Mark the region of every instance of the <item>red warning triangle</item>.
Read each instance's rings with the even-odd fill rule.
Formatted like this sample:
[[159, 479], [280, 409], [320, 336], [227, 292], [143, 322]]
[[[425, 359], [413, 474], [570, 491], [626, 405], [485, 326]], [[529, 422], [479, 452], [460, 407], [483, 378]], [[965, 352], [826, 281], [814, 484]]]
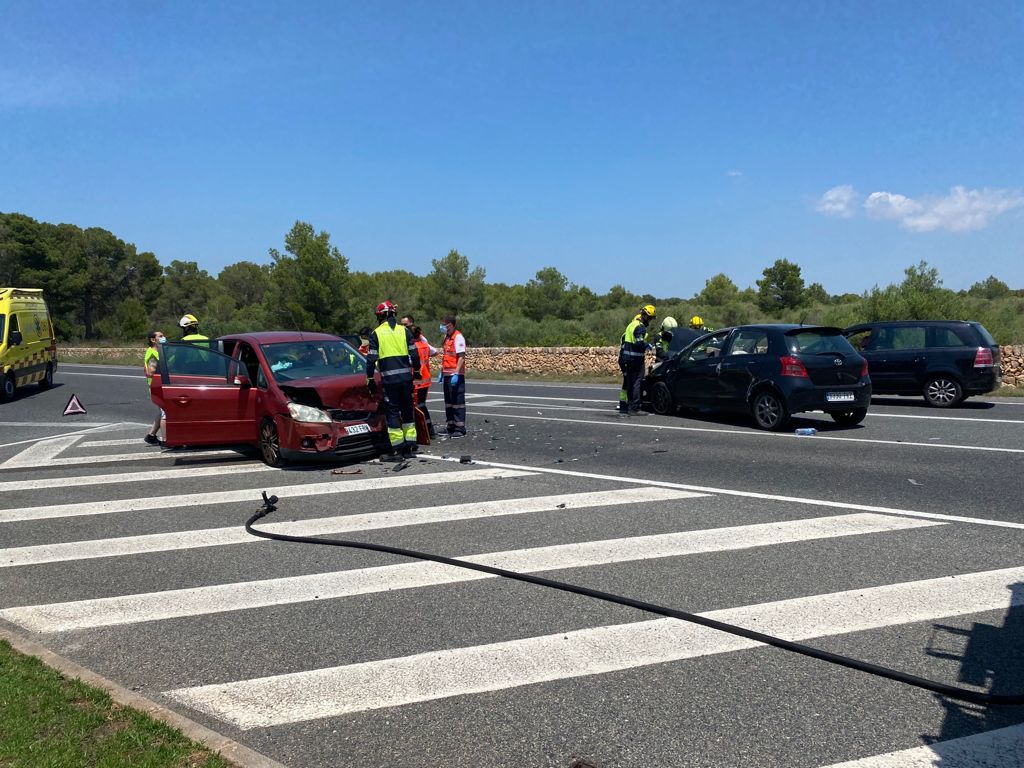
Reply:
[[75, 394], [72, 394], [64, 410], [63, 414], [64, 416], [78, 414], [86, 414], [87, 412], [85, 408]]

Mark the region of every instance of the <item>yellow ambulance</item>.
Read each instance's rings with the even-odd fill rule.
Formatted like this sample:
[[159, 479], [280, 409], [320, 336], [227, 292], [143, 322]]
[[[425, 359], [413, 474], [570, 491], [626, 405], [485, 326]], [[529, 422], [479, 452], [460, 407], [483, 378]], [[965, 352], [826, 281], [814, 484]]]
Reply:
[[0, 400], [12, 400], [17, 388], [32, 383], [38, 383], [41, 389], [49, 389], [53, 384], [53, 377], [57, 366], [56, 345], [51, 318], [41, 289], [9, 288], [0, 287]]

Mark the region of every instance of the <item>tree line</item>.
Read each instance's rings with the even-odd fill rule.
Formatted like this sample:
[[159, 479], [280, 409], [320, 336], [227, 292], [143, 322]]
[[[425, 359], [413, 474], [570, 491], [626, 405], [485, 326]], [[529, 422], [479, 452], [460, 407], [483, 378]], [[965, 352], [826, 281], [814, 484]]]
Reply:
[[0, 213], [0, 286], [43, 287], [60, 341], [140, 344], [150, 329], [159, 328], [174, 339], [177, 321], [185, 312], [199, 316], [202, 332], [210, 336], [260, 329], [297, 329], [349, 334], [373, 323], [373, 306], [387, 297], [404, 313], [412, 313], [430, 333], [440, 315], [456, 312], [467, 339], [476, 346], [588, 346], [616, 344], [627, 321], [642, 303], [656, 303], [660, 319], [670, 315], [682, 323], [696, 313], [711, 327], [774, 321], [842, 326], [877, 319], [969, 319], [981, 321], [1002, 344], [1024, 342], [1024, 290], [1014, 290], [992, 275], [959, 292], [944, 288], [938, 271], [924, 262], [907, 267], [902, 282], [857, 293], [830, 294], [820, 283], [804, 284], [800, 266], [782, 258], [765, 268], [753, 286], [742, 289], [726, 274], [712, 275], [696, 295], [689, 298], [634, 294], [618, 284], [602, 295], [569, 281], [556, 267], [545, 267], [523, 284], [488, 283], [485, 271], [456, 250], [433, 260], [426, 276], [400, 269], [372, 273], [350, 270], [348, 261], [325, 232], [299, 220], [284, 237], [283, 249], [269, 248], [270, 263], [239, 261], [212, 275], [195, 262], [174, 260], [164, 267], [152, 252], [140, 252], [105, 229], [39, 222], [19, 213]]

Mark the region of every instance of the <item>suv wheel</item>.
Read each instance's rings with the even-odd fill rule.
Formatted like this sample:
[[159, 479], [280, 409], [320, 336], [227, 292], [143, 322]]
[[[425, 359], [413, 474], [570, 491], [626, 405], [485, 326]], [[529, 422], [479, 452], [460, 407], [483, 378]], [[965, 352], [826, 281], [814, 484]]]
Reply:
[[664, 382], [657, 382], [651, 392], [651, 406], [655, 413], [662, 415], [675, 414], [676, 408], [671, 392], [668, 387]]
[[775, 391], [767, 390], [755, 395], [752, 406], [752, 415], [759, 428], [772, 431], [778, 431], [784, 428], [789, 418], [788, 410], [784, 401]]
[[264, 418], [260, 426], [259, 441], [259, 446], [262, 458], [267, 465], [273, 467], [280, 467], [284, 464], [281, 457], [279, 436], [274, 422], [270, 417]]
[[16, 382], [13, 373], [9, 373], [2, 379], [2, 390], [0, 390], [0, 401], [10, 401], [14, 399], [16, 388]]
[[859, 424], [863, 421], [867, 413], [868, 408], [861, 408], [847, 411], [831, 412], [830, 415], [835, 422], [840, 425], [851, 426]]
[[961, 384], [951, 377], [941, 376], [936, 376], [926, 382], [923, 392], [924, 398], [929, 405], [936, 407], [952, 407], [963, 400], [963, 392]]
[[53, 387], [53, 369], [52, 364], [47, 364], [43, 378], [38, 383], [40, 389], [47, 390]]

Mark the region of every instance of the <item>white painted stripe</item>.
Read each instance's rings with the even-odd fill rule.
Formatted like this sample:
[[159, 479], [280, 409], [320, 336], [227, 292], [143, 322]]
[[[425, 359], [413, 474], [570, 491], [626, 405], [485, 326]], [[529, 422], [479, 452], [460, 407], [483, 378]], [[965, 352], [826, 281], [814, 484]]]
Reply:
[[74, 421], [48, 422], [16, 422], [6, 421], [0, 422], [0, 427], [8, 426], [13, 427], [67, 427], [70, 423], [84, 427], [92, 427], [109, 426], [108, 422], [94, 422], [80, 421], [76, 419]]
[[[146, 510], [190, 507], [239, 502], [249, 502], [254, 504], [260, 500], [259, 491], [252, 489], [235, 490], [143, 498], [75, 503], [16, 509], [0, 510], [0, 523], [7, 522], [141, 511]], [[453, 482], [463, 482], [530, 475], [530, 472], [499, 469], [479, 469], [456, 472], [444, 472], [429, 474], [407, 474], [276, 487], [264, 489], [283, 498], [290, 498], [369, 490], [387, 489]]]
[[133, 445], [138, 446], [143, 444], [143, 439], [140, 437], [133, 438], [102, 440], [98, 440], [83, 442], [79, 447], [83, 448], [92, 447], [108, 447]]
[[[386, 566], [113, 597], [20, 607], [0, 610], [0, 617], [32, 631], [46, 633], [210, 614], [335, 598], [493, 578], [486, 574], [429, 562], [417, 562]], [[882, 532], [939, 524], [903, 521], [882, 516], [852, 515], [840, 517], [608, 540], [465, 556], [466, 560], [523, 572], [537, 572], [747, 548], [799, 541]], [[634, 503], [665, 500], [657, 497], [629, 498], [619, 492], [618, 498], [606, 498], [605, 503]], [[561, 511], [550, 497], [543, 511]]]
[[940, 742], [929, 745], [897, 751], [830, 765], [822, 768], [941, 768], [1010, 768], [1024, 766], [1024, 725], [1016, 725]]
[[[541, 512], [554, 512], [561, 508], [572, 509], [694, 498], [705, 495], [666, 489], [626, 489], [513, 499], [504, 499], [346, 515], [300, 521], [262, 524], [261, 530], [300, 536], [315, 536]], [[241, 526], [219, 528], [20, 547], [0, 550], [0, 567], [8, 567], [216, 546], [264, 542], [268, 540], [249, 535]]]
[[[721, 429], [702, 427], [686, 427], [654, 422], [641, 423], [633, 419], [623, 419], [615, 421], [586, 420], [586, 425], [598, 425], [611, 426], [621, 429], [637, 428], [738, 435], [771, 439], [808, 439], [791, 433], [777, 433], [752, 429], [748, 430]], [[812, 438], [816, 441], [831, 441], [891, 445], [907, 447], [916, 447], [1024, 454], [1024, 448], [1011, 448], [890, 440], [836, 437], [819, 433]], [[571, 423], [576, 425], [581, 420], [543, 416], [530, 416], [519, 414], [513, 417], [506, 413], [490, 413], [474, 410], [472, 415]], [[579, 411], [584, 409], [573, 409]]]
[[[404, 657], [168, 691], [172, 699], [245, 730], [297, 722], [611, 672], [758, 647], [760, 643], [671, 618], [599, 627], [483, 645], [435, 651]], [[1010, 604], [1024, 604], [1024, 597], [1007, 589], [1024, 578], [1024, 567], [1001, 570], [841, 592], [708, 612], [704, 616], [797, 641], [1005, 608]]]
[[12, 481], [0, 481], [0, 493], [12, 491], [33, 490], [71, 486], [76, 487], [110, 484], [157, 481], [170, 479], [191, 480], [198, 477], [233, 475], [269, 471], [279, 471], [260, 463], [251, 462], [243, 464], [234, 464], [211, 466], [183, 466], [176, 469], [90, 475], [64, 475], [57, 477]]
[[69, 434], [39, 441], [0, 464], [0, 468], [10, 469], [31, 467], [50, 464], [60, 453], [76, 444], [82, 438], [80, 433]]
[[[547, 474], [552, 474], [628, 483], [646, 486], [673, 488], [717, 495], [727, 495], [809, 505], [938, 520], [945, 522], [959, 522], [1024, 530], [1024, 523], [927, 512], [803, 497], [797, 497], [662, 481], [542, 467], [535, 467], [477, 460], [473, 460], [476, 465], [518, 469]], [[458, 461], [448, 457], [441, 457], [423, 453], [419, 457], [441, 461]]]
[[128, 453], [93, 456], [81, 456], [61, 457], [28, 465], [10, 466], [6, 463], [0, 465], [0, 469], [45, 468], [63, 466], [74, 466], [87, 464], [118, 463], [162, 459], [173, 460], [215, 456], [231, 456], [243, 458], [239, 451], [229, 450], [184, 450], [180, 451], [147, 449], [140, 444], [140, 451], [136, 453]]
[[89, 376], [110, 377], [134, 379], [146, 378], [141, 374], [134, 375], [130, 374], [95, 373], [77, 371], [67, 371], [62, 367], [58, 375], [59, 376], [69, 375], [74, 376]]
[[1024, 420], [987, 418], [983, 417], [969, 417], [937, 416], [910, 414], [897, 414], [873, 412], [869, 410], [868, 415], [870, 417], [901, 418], [908, 419], [935, 420], [969, 422], [992, 423], [1024, 424]]
[[113, 431], [119, 428], [115, 423], [111, 425], [104, 424], [100, 425], [85, 426], [74, 431], [55, 435], [49, 435], [26, 439], [0, 445], [0, 448], [4, 448], [27, 444], [37, 443], [44, 441], [75, 436], [81, 436], [85, 434], [94, 432]]

